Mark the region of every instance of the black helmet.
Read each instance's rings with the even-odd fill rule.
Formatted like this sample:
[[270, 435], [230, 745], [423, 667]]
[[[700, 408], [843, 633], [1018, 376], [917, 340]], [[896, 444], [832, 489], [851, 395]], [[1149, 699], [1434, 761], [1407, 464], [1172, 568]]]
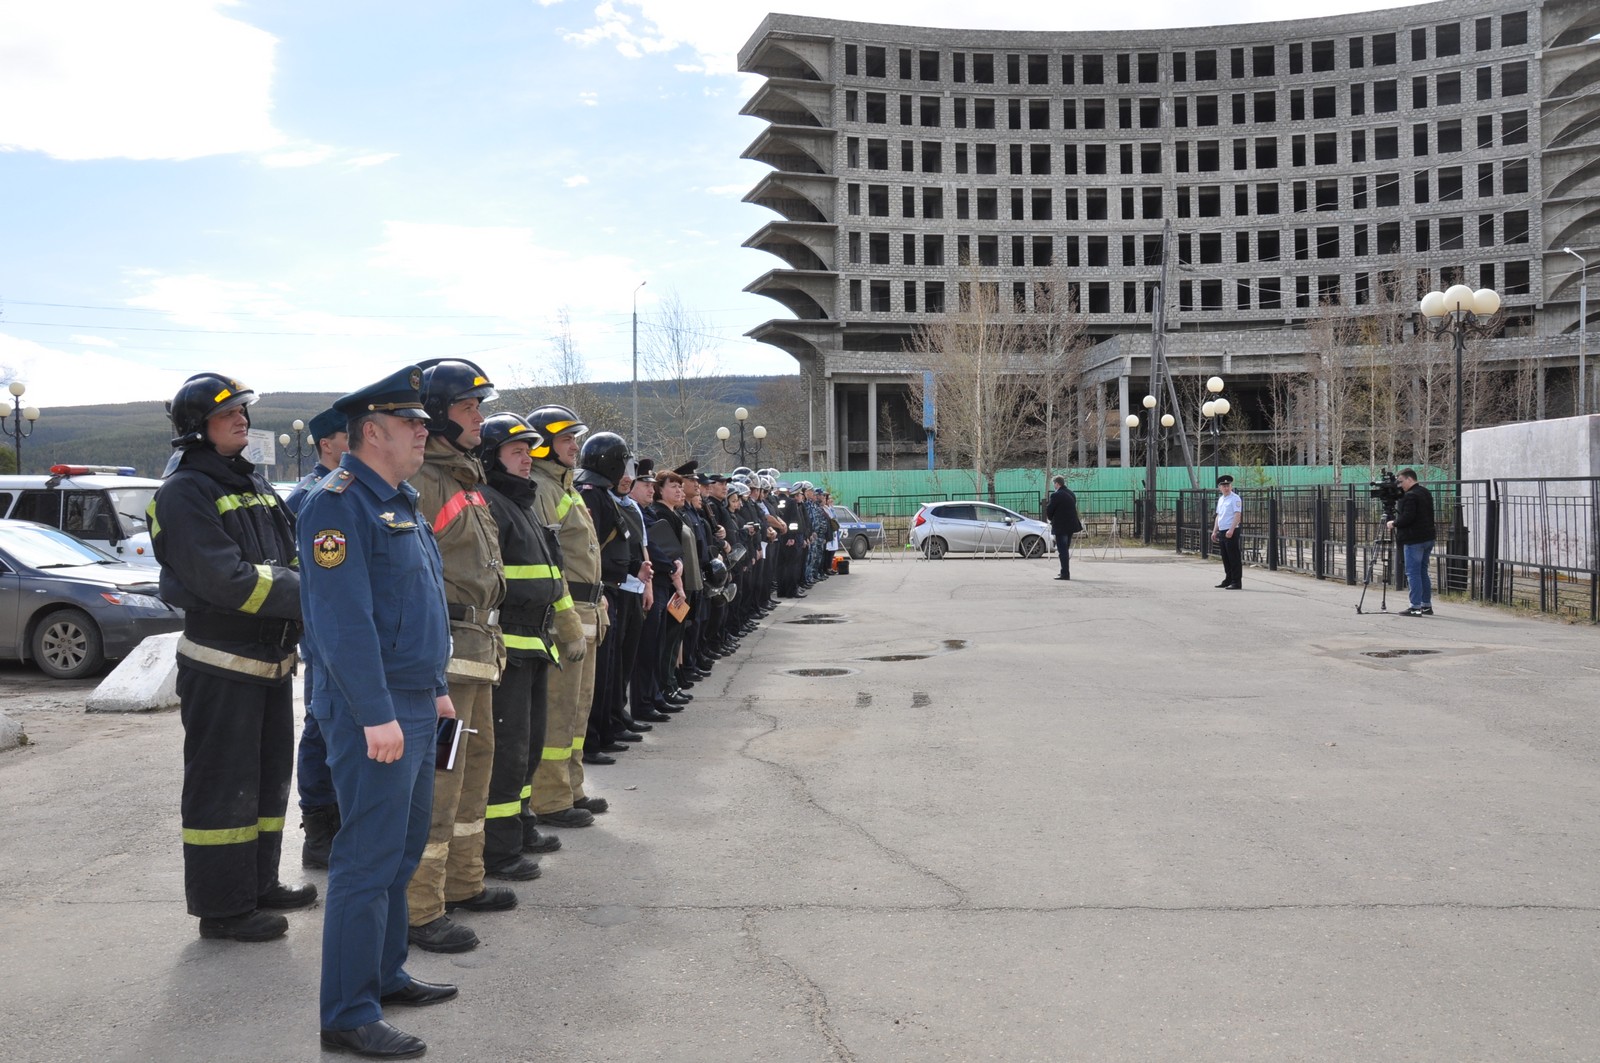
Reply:
[[241, 405], [248, 406], [257, 400], [256, 393], [236, 380], [214, 373], [200, 373], [190, 377], [181, 386], [173, 400], [166, 404], [166, 408], [176, 433], [171, 442], [174, 448], [184, 449], [206, 442], [205, 423], [210, 416]]
[[430, 435], [442, 435], [454, 444], [462, 429], [449, 416], [450, 405], [474, 397], [482, 402], [497, 398], [497, 392], [480, 367], [464, 358], [429, 359], [417, 364], [423, 371], [420, 390], [421, 402], [429, 417], [427, 428]]
[[500, 413], [487, 418], [481, 427], [481, 442], [475, 453], [486, 466], [492, 466], [497, 450], [505, 443], [515, 441], [528, 443], [531, 450], [544, 442], [522, 416], [512, 413]]
[[610, 432], [600, 432], [586, 438], [579, 453], [578, 464], [579, 468], [592, 472], [607, 479], [613, 487], [618, 485], [624, 477], [632, 477], [635, 472], [634, 456], [630, 451], [627, 441], [618, 434]]
[[532, 452], [535, 458], [553, 458], [553, 453], [548, 444], [558, 435], [567, 431], [575, 431], [580, 435], [587, 432], [588, 427], [571, 407], [559, 404], [549, 404], [536, 408], [528, 413], [525, 418], [532, 428], [542, 436], [543, 444]]

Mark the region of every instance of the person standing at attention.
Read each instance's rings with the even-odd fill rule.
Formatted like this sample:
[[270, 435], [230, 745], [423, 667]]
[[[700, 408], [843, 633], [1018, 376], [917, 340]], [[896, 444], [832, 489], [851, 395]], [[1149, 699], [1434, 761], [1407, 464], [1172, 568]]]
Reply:
[[1217, 479], [1219, 494], [1212, 540], [1218, 543], [1224, 569], [1224, 580], [1216, 586], [1221, 589], [1242, 589], [1242, 554], [1239, 533], [1242, 516], [1242, 501], [1233, 490], [1233, 476], [1224, 474]]

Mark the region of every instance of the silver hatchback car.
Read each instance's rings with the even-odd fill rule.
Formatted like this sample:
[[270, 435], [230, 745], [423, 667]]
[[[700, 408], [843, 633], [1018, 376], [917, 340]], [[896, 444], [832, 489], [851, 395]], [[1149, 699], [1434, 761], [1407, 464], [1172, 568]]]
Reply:
[[911, 545], [929, 559], [938, 559], [951, 552], [996, 553], [1015, 553], [1027, 558], [1044, 557], [1054, 548], [1050, 525], [991, 503], [974, 499], [922, 504], [913, 520], [910, 536]]

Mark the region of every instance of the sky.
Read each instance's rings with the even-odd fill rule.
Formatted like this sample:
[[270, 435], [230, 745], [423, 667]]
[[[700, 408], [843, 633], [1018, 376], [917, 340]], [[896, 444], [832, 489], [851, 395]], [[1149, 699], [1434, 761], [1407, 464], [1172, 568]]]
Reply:
[[[0, 374], [26, 383], [25, 405], [48, 407], [169, 398], [191, 372], [220, 371], [262, 392], [351, 390], [423, 357], [467, 356], [501, 385], [528, 387], [550, 378], [551, 350], [564, 316], [591, 380], [628, 380], [632, 371], [632, 310], [637, 297], [641, 349], [648, 349], [666, 299], [680, 302], [704, 348], [698, 364], [724, 373], [794, 373], [793, 359], [742, 334], [786, 310], [742, 288], [781, 261], [740, 244], [776, 215], [740, 200], [768, 168], [738, 157], [764, 125], [737, 112], [761, 82], [736, 70], [736, 54], [771, 8], [744, 0], [514, 0], [443, 4], [433, 0], [0, 0], [0, 196], [7, 207], [0, 243]], [[1061, 30], [1140, 29], [1274, 20], [1286, 11], [1270, 0], [1127, 0], [1115, 6], [1028, 0], [978, 6], [967, 0], [791, 0], [777, 9], [799, 14], [916, 25]], [[1366, 0], [1326, 0], [1320, 16], [1400, 5]]]

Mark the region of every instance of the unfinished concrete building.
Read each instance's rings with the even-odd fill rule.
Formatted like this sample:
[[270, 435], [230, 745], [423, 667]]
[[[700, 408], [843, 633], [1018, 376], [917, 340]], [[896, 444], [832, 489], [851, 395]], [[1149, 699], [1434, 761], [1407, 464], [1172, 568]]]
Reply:
[[[1430, 288], [1460, 282], [1501, 292], [1505, 324], [1480, 357], [1539, 366], [1539, 407], [1553, 416], [1574, 412], [1582, 259], [1600, 267], [1600, 12], [1592, 0], [1452, 0], [1347, 16], [1166, 31], [1032, 32], [931, 29], [769, 14], [740, 53], [740, 69], [766, 77], [742, 112], [769, 123], [743, 154], [773, 167], [745, 199], [778, 215], [745, 243], [782, 261], [747, 287], [789, 311], [748, 333], [793, 355], [808, 383], [816, 468], [864, 469], [916, 464], [923, 446], [916, 420], [893, 401], [923, 369], [905, 349], [913, 329], [945, 312], [970, 276], [997, 287], [1013, 313], [1028, 314], [1038, 280], [1063, 276], [1092, 336], [1083, 391], [1103, 427], [1086, 463], [1128, 462], [1117, 428], [1147, 389], [1156, 300], [1165, 300], [1167, 357], [1175, 377], [1224, 375], [1246, 414], [1227, 426], [1229, 433], [1265, 432], [1275, 381], [1303, 370], [1310, 320], [1328, 306], [1355, 312], [1386, 296], [1408, 303]], [[1171, 225], [1166, 291], [1159, 289], [1164, 226]]]

